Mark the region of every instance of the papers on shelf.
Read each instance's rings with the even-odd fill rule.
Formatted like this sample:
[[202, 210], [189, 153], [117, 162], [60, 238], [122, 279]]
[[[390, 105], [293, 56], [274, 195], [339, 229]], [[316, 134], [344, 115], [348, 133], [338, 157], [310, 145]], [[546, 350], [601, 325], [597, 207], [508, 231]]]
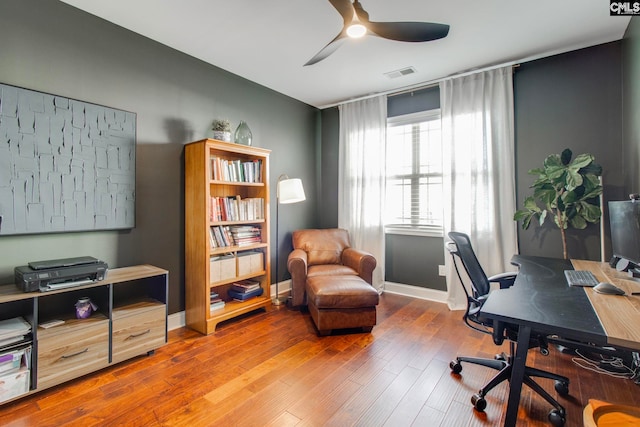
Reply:
[[22, 340], [31, 330], [30, 324], [21, 317], [12, 318], [4, 320], [0, 320], [0, 346], [2, 346]]

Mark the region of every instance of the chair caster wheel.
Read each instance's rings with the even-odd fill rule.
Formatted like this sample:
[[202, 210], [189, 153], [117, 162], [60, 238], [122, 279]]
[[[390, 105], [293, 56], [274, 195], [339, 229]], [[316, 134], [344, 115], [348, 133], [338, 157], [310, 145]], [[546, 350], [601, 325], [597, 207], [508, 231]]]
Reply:
[[459, 374], [462, 370], [462, 366], [460, 362], [456, 360], [452, 360], [449, 365], [452, 372], [456, 374]]
[[563, 427], [565, 424], [566, 419], [565, 418], [564, 414], [560, 411], [556, 409], [554, 409], [549, 412], [548, 417], [549, 420], [551, 424], [555, 427]]
[[474, 394], [471, 398], [471, 402], [476, 410], [482, 412], [486, 408], [487, 404], [486, 400], [480, 395], [478, 394]]
[[556, 380], [554, 384], [555, 389], [560, 395], [565, 396], [569, 394], [569, 385], [567, 382]]

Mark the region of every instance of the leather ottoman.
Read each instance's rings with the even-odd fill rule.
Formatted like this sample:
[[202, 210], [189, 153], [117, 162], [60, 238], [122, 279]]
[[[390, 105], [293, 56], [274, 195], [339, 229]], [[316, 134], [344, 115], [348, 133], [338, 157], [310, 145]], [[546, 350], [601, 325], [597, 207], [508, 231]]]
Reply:
[[379, 294], [372, 286], [356, 275], [323, 276], [308, 277], [306, 283], [308, 309], [320, 335], [329, 335], [333, 329], [361, 328], [366, 332], [370, 332], [376, 323], [376, 306], [379, 301]]

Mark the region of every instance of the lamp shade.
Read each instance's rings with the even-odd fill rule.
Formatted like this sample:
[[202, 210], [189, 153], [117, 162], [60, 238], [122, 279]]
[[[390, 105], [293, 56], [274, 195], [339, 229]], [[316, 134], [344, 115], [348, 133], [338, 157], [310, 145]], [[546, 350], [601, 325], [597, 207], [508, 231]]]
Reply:
[[278, 185], [278, 202], [281, 204], [288, 204], [300, 202], [306, 200], [306, 198], [303, 187], [301, 179], [295, 178], [279, 180]]

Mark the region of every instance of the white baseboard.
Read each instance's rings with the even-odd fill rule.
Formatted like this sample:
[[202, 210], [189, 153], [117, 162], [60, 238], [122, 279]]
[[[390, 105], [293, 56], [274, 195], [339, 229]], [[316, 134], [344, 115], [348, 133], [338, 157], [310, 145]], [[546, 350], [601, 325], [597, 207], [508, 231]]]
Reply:
[[[436, 290], [422, 287], [390, 282], [385, 282], [384, 292], [387, 293], [397, 294], [442, 303], [446, 303], [447, 295], [445, 291]], [[179, 312], [168, 315], [168, 330], [173, 330], [186, 326], [185, 311]], [[281, 298], [289, 295], [291, 288], [291, 280], [286, 280], [278, 284], [279, 295]], [[271, 284], [271, 295], [275, 295], [275, 284]]]
[[[283, 296], [288, 297], [290, 293], [291, 289], [291, 281], [290, 279], [278, 283], [278, 289], [279, 297]], [[270, 295], [274, 296], [275, 298], [276, 293], [275, 288], [276, 290], [276, 285], [272, 283], [270, 291]], [[283, 300], [282, 297], [281, 300]]]
[[447, 299], [447, 292], [445, 291], [438, 290], [417, 286], [402, 284], [391, 282], [385, 282], [384, 291], [386, 293], [390, 293], [402, 295], [442, 303], [446, 303]]
[[186, 326], [185, 314], [185, 310], [180, 312], [174, 313], [169, 315], [168, 318], [168, 330], [172, 330], [180, 328]]

